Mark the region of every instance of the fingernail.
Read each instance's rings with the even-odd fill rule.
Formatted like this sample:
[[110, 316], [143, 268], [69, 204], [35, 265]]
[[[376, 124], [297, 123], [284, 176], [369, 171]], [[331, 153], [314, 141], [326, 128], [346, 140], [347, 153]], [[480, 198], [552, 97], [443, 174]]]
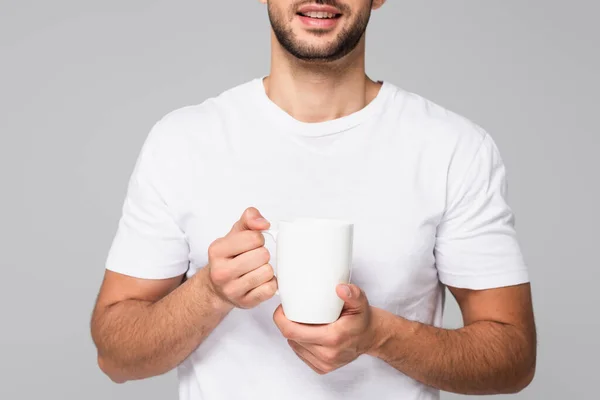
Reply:
[[254, 221], [261, 223], [268, 222], [265, 218], [261, 217], [259, 218], [258, 218]]
[[343, 285], [343, 289], [345, 292], [347, 297], [350, 298], [352, 297], [352, 293], [350, 287], [346, 285]]

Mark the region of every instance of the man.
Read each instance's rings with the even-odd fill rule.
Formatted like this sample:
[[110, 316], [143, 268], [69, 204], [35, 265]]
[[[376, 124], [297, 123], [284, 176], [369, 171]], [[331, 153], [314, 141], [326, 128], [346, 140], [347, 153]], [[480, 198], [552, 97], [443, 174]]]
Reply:
[[[99, 366], [115, 383], [151, 377], [177, 368], [182, 400], [245, 399], [438, 399], [440, 390], [469, 394], [515, 393], [528, 386], [535, 372], [536, 340], [528, 275], [513, 228], [513, 215], [505, 200], [505, 169], [494, 141], [486, 132], [468, 120], [388, 82], [373, 81], [365, 75], [365, 30], [372, 10], [380, 8], [385, 0], [333, 0], [321, 1], [265, 0], [272, 26], [272, 61], [270, 75], [241, 85], [203, 103], [172, 111], [154, 126], [142, 150], [132, 176], [119, 227], [107, 261], [107, 269], [92, 319], [92, 334], [98, 349]], [[280, 219], [320, 217], [353, 220], [355, 227], [352, 285], [340, 285], [336, 291], [345, 304], [341, 318], [329, 325], [303, 325], [287, 320], [275, 295], [277, 284], [261, 232]], [[441, 329], [445, 286], [461, 307], [465, 327], [454, 330]]]

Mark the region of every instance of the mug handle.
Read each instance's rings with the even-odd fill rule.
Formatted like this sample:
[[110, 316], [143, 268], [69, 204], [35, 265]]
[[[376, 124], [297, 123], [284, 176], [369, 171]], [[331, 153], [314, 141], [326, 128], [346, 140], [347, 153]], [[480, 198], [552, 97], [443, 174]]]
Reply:
[[[273, 229], [269, 229], [267, 230], [262, 230], [261, 232], [265, 238], [266, 240], [266, 235], [270, 236], [276, 244], [277, 242], [278, 231]], [[277, 273], [276, 268], [275, 266], [274, 268], [272, 263], [271, 265], [274, 271], [274, 274], [276, 277]], [[279, 295], [279, 290], [277, 290], [275, 295]]]

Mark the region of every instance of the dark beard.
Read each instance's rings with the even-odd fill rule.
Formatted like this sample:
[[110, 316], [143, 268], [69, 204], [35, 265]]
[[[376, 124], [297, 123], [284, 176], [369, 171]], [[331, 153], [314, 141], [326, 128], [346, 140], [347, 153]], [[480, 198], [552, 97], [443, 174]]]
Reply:
[[[371, 7], [359, 14], [352, 25], [338, 34], [337, 38], [329, 45], [325, 47], [320, 47], [312, 46], [299, 42], [291, 29], [286, 28], [284, 15], [279, 15], [274, 11], [269, 2], [268, 7], [269, 17], [273, 31], [278, 41], [285, 50], [293, 56], [300, 60], [310, 62], [331, 62], [341, 59], [355, 49], [365, 32], [371, 15]], [[315, 3], [338, 6], [335, 0], [320, 0]], [[317, 36], [325, 34], [327, 31], [312, 30], [312, 33]], [[344, 16], [348, 16], [347, 9], [340, 7], [342, 9]]]

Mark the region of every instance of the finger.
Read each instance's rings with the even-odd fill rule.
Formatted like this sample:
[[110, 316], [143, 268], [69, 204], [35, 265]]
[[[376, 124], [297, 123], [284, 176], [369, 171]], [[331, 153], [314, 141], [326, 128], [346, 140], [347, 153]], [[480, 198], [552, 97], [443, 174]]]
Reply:
[[359, 311], [364, 309], [368, 304], [366, 296], [362, 290], [358, 286], [351, 284], [341, 284], [336, 287], [336, 292], [339, 298], [344, 301], [344, 311]]
[[246, 274], [270, 262], [270, 252], [264, 247], [259, 247], [259, 248], [246, 252], [234, 258], [229, 262], [230, 274], [233, 279], [237, 279]]
[[272, 266], [269, 264], [265, 264], [260, 267], [249, 272], [239, 278], [240, 295], [245, 294], [265, 283], [269, 282], [274, 276], [274, 272]]
[[327, 373], [317, 368], [301, 355], [297, 353], [295, 353], [298, 358], [302, 361], [314, 371], [320, 375], [324, 375]]
[[282, 306], [279, 306], [275, 311], [273, 317], [274, 322], [285, 338], [299, 342], [322, 345], [325, 345], [331, 342], [332, 338], [336, 336], [336, 332], [332, 328], [332, 324], [314, 325], [302, 324], [291, 321], [284, 314]]
[[263, 284], [252, 290], [242, 297], [242, 302], [250, 308], [255, 306], [273, 297], [277, 290], [277, 281], [274, 276], [271, 280]]
[[264, 246], [265, 242], [264, 236], [260, 232], [247, 230], [245, 231], [231, 233], [223, 238], [217, 240], [214, 245], [215, 246], [214, 253], [221, 257], [230, 258], [235, 257], [244, 253]]
[[288, 340], [288, 344], [299, 358], [312, 369], [317, 373], [322, 375], [326, 373], [325, 365], [321, 368], [322, 362], [313, 354], [311, 352], [294, 341]]
[[326, 361], [327, 360], [319, 355], [322, 354], [329, 348], [323, 345], [316, 344], [294, 341], [293, 341], [295, 344], [303, 348], [317, 358], [322, 361]]
[[264, 230], [269, 228], [270, 224], [261, 214], [257, 209], [253, 207], [248, 207], [244, 212], [239, 220], [235, 223], [229, 233], [240, 232], [246, 230]]

